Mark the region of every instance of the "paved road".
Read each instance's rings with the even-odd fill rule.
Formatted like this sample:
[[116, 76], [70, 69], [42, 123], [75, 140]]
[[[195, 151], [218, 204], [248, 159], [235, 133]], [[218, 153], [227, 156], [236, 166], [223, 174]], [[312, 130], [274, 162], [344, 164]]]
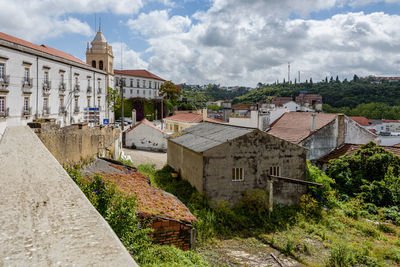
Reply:
[[101, 216], [95, 209], [57, 161], [46, 148], [35, 134], [27, 127], [8, 127], [0, 141], [0, 266], [137, 266], [114, 232]]
[[131, 149], [124, 148], [123, 150], [125, 155], [127, 155], [131, 156], [132, 162], [133, 160], [134, 165], [145, 164], [154, 164], [156, 165], [156, 169], [161, 169], [167, 162], [167, 153], [155, 152], [146, 151]]

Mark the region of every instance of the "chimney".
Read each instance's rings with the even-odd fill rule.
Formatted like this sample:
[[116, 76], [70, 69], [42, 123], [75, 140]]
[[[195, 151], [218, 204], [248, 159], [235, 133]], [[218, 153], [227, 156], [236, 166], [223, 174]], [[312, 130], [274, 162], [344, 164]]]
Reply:
[[311, 115], [311, 129], [309, 130], [314, 131], [316, 128], [316, 114], [314, 113], [312, 114]]
[[208, 116], [207, 113], [207, 108], [204, 108], [202, 111], [202, 118], [203, 122], [205, 122]]

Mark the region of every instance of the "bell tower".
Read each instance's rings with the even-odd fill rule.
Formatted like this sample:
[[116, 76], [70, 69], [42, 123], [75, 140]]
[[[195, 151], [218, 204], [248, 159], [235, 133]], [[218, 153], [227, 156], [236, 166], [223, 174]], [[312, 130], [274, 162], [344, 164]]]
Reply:
[[107, 85], [112, 87], [112, 82], [114, 74], [114, 70], [113, 65], [114, 58], [112, 48], [108, 43], [101, 30], [101, 24], [98, 31], [96, 35], [91, 43], [91, 47], [89, 47], [89, 43], [87, 44], [86, 57], [86, 63], [93, 67], [107, 72]]

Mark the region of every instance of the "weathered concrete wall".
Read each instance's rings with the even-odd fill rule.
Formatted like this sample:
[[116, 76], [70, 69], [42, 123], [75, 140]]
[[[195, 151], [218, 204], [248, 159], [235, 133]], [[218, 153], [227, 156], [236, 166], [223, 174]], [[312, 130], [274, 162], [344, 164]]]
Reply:
[[[279, 167], [281, 176], [303, 180], [306, 180], [306, 150], [299, 146], [259, 131], [255, 131], [211, 149], [203, 153], [204, 157], [204, 189], [208, 196], [213, 200], [223, 199], [233, 203], [241, 196], [246, 189], [253, 190], [259, 188], [266, 188], [270, 173], [270, 167]], [[288, 183], [279, 182], [274, 188], [274, 202], [288, 205], [297, 203], [301, 195], [305, 193], [306, 189], [304, 185], [299, 186]], [[244, 181], [232, 181], [232, 168], [244, 168]]]
[[168, 165], [175, 169], [175, 170], [179, 172], [182, 178], [188, 180], [199, 192], [203, 192], [203, 158], [200, 153], [196, 153], [172, 142], [168, 141], [167, 157], [167, 161]]
[[73, 125], [66, 127], [60, 128], [56, 125], [50, 123], [32, 124], [31, 126], [40, 139], [57, 160], [62, 164], [70, 164], [77, 163], [83, 159], [86, 159], [94, 156], [109, 157], [114, 159], [118, 159], [120, 155], [122, 146], [121, 140], [122, 140], [120, 130], [116, 128], [94, 127], [89, 127], [86, 125]]
[[164, 219], [157, 219], [152, 222], [151, 227], [155, 231], [151, 234], [153, 235], [153, 242], [158, 244], [165, 245], [163, 244], [170, 245], [174, 245], [179, 248], [183, 250], [191, 250], [191, 231], [193, 228], [192, 226], [179, 222], [171, 220]]
[[147, 150], [154, 151], [161, 151], [165, 152], [167, 149], [167, 145], [166, 134], [152, 127], [142, 123], [131, 130], [125, 133], [125, 146], [130, 147], [134, 144], [137, 149]]
[[345, 119], [346, 128], [345, 129], [346, 132], [345, 143], [354, 144], [365, 144], [369, 142], [370, 141], [374, 141], [379, 144], [381, 142], [380, 141], [379, 137], [368, 130], [362, 127], [354, 121], [347, 117], [347, 116], [343, 119]]
[[312, 160], [317, 159], [331, 152], [335, 148], [337, 147], [338, 130], [338, 122], [339, 121], [335, 120], [330, 123], [313, 134], [301, 142], [300, 144], [304, 147], [308, 149], [307, 154], [307, 159]]
[[107, 223], [95, 209], [57, 161], [49, 152], [36, 135], [27, 127], [8, 127], [0, 143], [0, 266], [137, 266], [123, 245]]

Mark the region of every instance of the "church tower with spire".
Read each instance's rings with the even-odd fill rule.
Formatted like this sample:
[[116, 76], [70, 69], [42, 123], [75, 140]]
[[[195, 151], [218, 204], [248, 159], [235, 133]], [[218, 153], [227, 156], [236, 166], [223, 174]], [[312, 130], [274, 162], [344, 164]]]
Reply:
[[96, 35], [91, 43], [91, 47], [89, 47], [89, 43], [87, 44], [86, 57], [86, 63], [93, 67], [107, 72], [107, 82], [108, 86], [113, 87], [114, 65], [114, 58], [112, 48], [108, 43], [101, 30], [101, 24], [98, 31]]

